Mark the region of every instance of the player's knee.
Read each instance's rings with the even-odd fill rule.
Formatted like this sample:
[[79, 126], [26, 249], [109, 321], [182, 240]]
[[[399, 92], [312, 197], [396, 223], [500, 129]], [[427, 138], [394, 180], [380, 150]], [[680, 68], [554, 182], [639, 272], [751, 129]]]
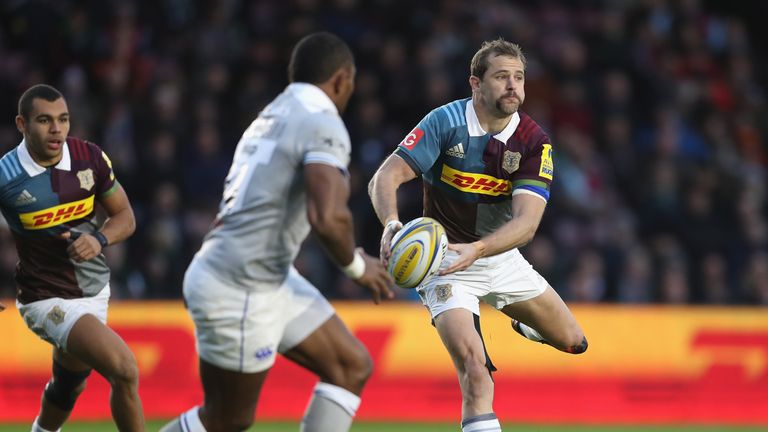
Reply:
[[490, 391], [492, 394], [492, 382], [489, 378], [489, 374], [486, 363], [483, 357], [468, 355], [462, 363], [460, 373], [462, 377], [462, 391], [465, 401], [470, 402], [484, 399]]
[[460, 368], [460, 372], [470, 384], [476, 384], [484, 381], [488, 376], [488, 371], [484, 357], [474, 355], [470, 354], [465, 357], [462, 362]]
[[373, 362], [368, 352], [363, 347], [352, 351], [341, 359], [340, 370], [340, 374], [335, 378], [336, 382], [330, 382], [352, 391], [357, 391], [363, 387], [372, 373], [373, 369]]
[[484, 359], [476, 356], [467, 356], [463, 362], [463, 366], [464, 372], [468, 379], [473, 382], [475, 381], [484, 380], [488, 375], [488, 370]]
[[116, 378], [123, 383], [128, 384], [134, 385], [138, 383], [139, 375], [138, 365], [134, 359], [130, 360], [120, 364], [120, 366], [117, 371]]
[[361, 390], [371, 375], [373, 370], [373, 362], [366, 349], [362, 347], [350, 350], [338, 357], [335, 363], [326, 367], [325, 373], [320, 376], [321, 380], [346, 389], [356, 393]]
[[74, 372], [64, 368], [63, 366], [54, 360], [53, 365], [53, 377], [46, 386], [44, 393], [44, 397], [48, 402], [65, 411], [71, 411], [79, 395], [84, 391], [86, 384], [86, 380], [91, 371]]
[[583, 332], [581, 329], [576, 326], [558, 334], [558, 337], [546, 341], [551, 345], [561, 351], [572, 354], [580, 354], [586, 351], [588, 344]]
[[108, 381], [114, 386], [134, 386], [138, 384], [139, 374], [138, 366], [136, 361], [132, 354], [124, 355], [114, 361], [109, 376], [107, 376]]
[[363, 349], [357, 351], [353, 357], [352, 361], [350, 363], [348, 375], [351, 380], [361, 385], [365, 383], [371, 375], [373, 371], [373, 362], [367, 350]]
[[587, 350], [588, 346], [588, 342], [585, 336], [581, 334], [581, 340], [577, 343], [571, 345], [563, 351], [573, 354], [579, 354], [583, 353]]

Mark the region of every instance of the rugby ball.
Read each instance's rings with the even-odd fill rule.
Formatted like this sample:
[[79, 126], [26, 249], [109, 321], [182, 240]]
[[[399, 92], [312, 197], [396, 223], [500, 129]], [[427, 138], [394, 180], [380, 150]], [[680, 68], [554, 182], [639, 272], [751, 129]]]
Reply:
[[448, 242], [444, 227], [434, 219], [427, 217], [420, 217], [405, 224], [401, 230], [396, 233], [391, 242], [391, 254], [388, 265], [388, 271], [392, 276], [396, 285], [402, 288], [414, 288], [426, 282], [438, 271], [446, 253]]

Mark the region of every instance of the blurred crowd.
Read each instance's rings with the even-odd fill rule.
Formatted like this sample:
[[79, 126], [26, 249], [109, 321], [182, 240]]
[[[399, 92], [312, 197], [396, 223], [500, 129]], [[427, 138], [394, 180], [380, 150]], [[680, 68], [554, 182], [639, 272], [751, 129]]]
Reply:
[[[42, 81], [58, 87], [66, 96], [72, 116], [71, 134], [98, 143], [109, 155], [137, 213], [138, 231], [128, 242], [107, 248], [108, 259], [113, 270], [112, 291], [115, 298], [179, 298], [185, 269], [215, 215], [233, 150], [243, 129], [286, 84], [287, 61], [294, 42], [313, 30], [331, 30], [349, 42], [357, 58], [357, 91], [345, 115], [353, 142], [351, 207], [355, 216], [358, 243], [377, 255], [381, 229], [368, 200], [365, 186], [376, 168], [423, 116], [437, 106], [469, 95], [469, 60], [483, 41], [501, 36], [522, 45], [528, 60], [524, 110], [548, 131], [555, 148], [555, 180], [550, 203], [536, 238], [522, 252], [569, 302], [710, 304], [768, 304], [768, 220], [767, 216], [768, 112], [766, 102], [766, 30], [754, 19], [768, 12], [762, 2], [734, 5], [694, 0], [544, 1], [258, 0], [55, 1], [10, 0], [0, 7], [0, 152], [11, 150], [21, 139], [13, 124], [18, 97], [29, 86]], [[331, 298], [366, 298], [365, 293], [341, 275], [315, 242], [309, 239], [296, 263], [300, 270]], [[0, 297], [12, 297], [16, 256], [10, 232], [0, 228]], [[421, 214], [421, 182], [411, 182], [400, 191], [402, 220]]]

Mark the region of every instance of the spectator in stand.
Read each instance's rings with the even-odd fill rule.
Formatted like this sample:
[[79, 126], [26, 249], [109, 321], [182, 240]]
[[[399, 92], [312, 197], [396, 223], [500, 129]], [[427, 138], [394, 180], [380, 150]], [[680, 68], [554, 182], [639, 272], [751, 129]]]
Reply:
[[[566, 286], [562, 268], [573, 268], [586, 247], [603, 256], [607, 299], [621, 301], [622, 267], [635, 248], [644, 248], [652, 262], [660, 260], [653, 239], [670, 231], [682, 244], [692, 290], [689, 302], [711, 302], [697, 281], [706, 279], [703, 252], [721, 255], [731, 303], [754, 303], [757, 297], [740, 287], [754, 257], [768, 250], [766, 239], [768, 164], [768, 117], [765, 64], [768, 29], [758, 21], [768, 8], [763, 2], [717, 2], [660, 0], [649, 2], [514, 2], [491, 0], [474, 9], [458, 1], [435, 8], [430, 2], [334, 2], [234, 1], [215, 3], [170, 1], [160, 7], [148, 1], [92, 2], [88, 7], [66, 0], [51, 8], [37, 8], [34, 2], [0, 2], [0, 97], [8, 102], [33, 83], [47, 81], [59, 84], [75, 114], [77, 134], [105, 145], [136, 210], [140, 229], [149, 216], [155, 182], [171, 181], [183, 195], [179, 205], [186, 265], [213, 216], [224, 178], [216, 155], [229, 155], [240, 131], [286, 85], [284, 70], [293, 43], [316, 28], [336, 29], [358, 54], [358, 91], [345, 117], [353, 142], [361, 146], [353, 152], [349, 171], [364, 185], [395, 138], [440, 101], [460, 98], [465, 88], [462, 63], [481, 41], [501, 36], [521, 42], [531, 53], [527, 70], [528, 110], [563, 145], [574, 146], [555, 154], [558, 171], [577, 182], [554, 181], [555, 196], [538, 232], [551, 240], [559, 254], [554, 286]], [[690, 204], [704, 196], [712, 212], [695, 212], [699, 228], [715, 221], [732, 225], [738, 234], [705, 251], [699, 251], [678, 216], [693, 209]], [[632, 228], [636, 241], [620, 244], [605, 240], [599, 227], [611, 207], [636, 216]], [[370, 253], [378, 249], [377, 218], [364, 206], [365, 190], [352, 187], [352, 210], [362, 229], [361, 243]], [[162, 256], [141, 231], [126, 242], [126, 258]], [[153, 278], [144, 270], [134, 275], [130, 294], [126, 284], [115, 284], [117, 298], [153, 292], [145, 286]], [[336, 270], [311, 275], [319, 287], [344, 287], [344, 277]], [[415, 187], [401, 203], [404, 218], [419, 215], [421, 192]], [[657, 301], [662, 267], [652, 266], [650, 292], [630, 297]], [[703, 165], [719, 179], [717, 188], [699, 191], [697, 173]], [[0, 150], [7, 151], [17, 144], [13, 125], [0, 124]], [[0, 271], [0, 296], [13, 296], [7, 272]], [[182, 171], [182, 157], [188, 158], [205, 172]], [[1, 227], [0, 250], [13, 254], [12, 246]], [[0, 106], [3, 119], [15, 116], [13, 103]], [[162, 263], [179, 280], [184, 267]], [[174, 151], [155, 149], [160, 135], [167, 146], [173, 143]], [[218, 151], [190, 151], [200, 144], [213, 148], [218, 139]], [[574, 140], [559, 138], [568, 129], [582, 137]], [[192, 183], [206, 189], [197, 200]], [[348, 291], [341, 289], [327, 291], [342, 298]], [[168, 295], [182, 295], [177, 285]], [[307, 261], [316, 256], [308, 247]], [[324, 256], [320, 265], [331, 267]]]

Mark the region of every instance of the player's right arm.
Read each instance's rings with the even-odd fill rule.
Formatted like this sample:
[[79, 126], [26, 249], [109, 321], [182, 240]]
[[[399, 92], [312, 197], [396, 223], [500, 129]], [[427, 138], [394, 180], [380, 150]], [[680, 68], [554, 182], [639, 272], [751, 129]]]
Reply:
[[395, 233], [401, 229], [403, 225], [399, 220], [397, 206], [397, 189], [403, 184], [415, 178], [430, 169], [437, 159], [441, 152], [442, 138], [438, 110], [433, 110], [402, 140], [393, 154], [389, 156], [375, 174], [369, 184], [368, 191], [375, 211], [380, 221], [384, 227], [380, 244], [380, 259], [386, 267], [390, 256], [390, 243]]
[[315, 234], [337, 265], [343, 268], [354, 267], [361, 258], [364, 266], [364, 272], [358, 277], [349, 274], [357, 283], [370, 289], [375, 303], [379, 303], [382, 298], [393, 298], [394, 295], [390, 288], [393, 282], [390, 275], [378, 260], [359, 249], [355, 250], [355, 245], [352, 215], [348, 207], [347, 202], [350, 194], [348, 180], [337, 167], [321, 163], [308, 163], [304, 166], [308, 219]]
[[397, 154], [391, 154], [373, 176], [368, 188], [370, 198], [375, 211], [384, 228], [382, 235], [380, 247], [380, 259], [383, 265], [387, 266], [390, 255], [390, 246], [391, 240], [395, 233], [401, 229], [403, 225], [399, 220], [397, 206], [397, 189], [403, 184], [417, 177], [417, 173]]

